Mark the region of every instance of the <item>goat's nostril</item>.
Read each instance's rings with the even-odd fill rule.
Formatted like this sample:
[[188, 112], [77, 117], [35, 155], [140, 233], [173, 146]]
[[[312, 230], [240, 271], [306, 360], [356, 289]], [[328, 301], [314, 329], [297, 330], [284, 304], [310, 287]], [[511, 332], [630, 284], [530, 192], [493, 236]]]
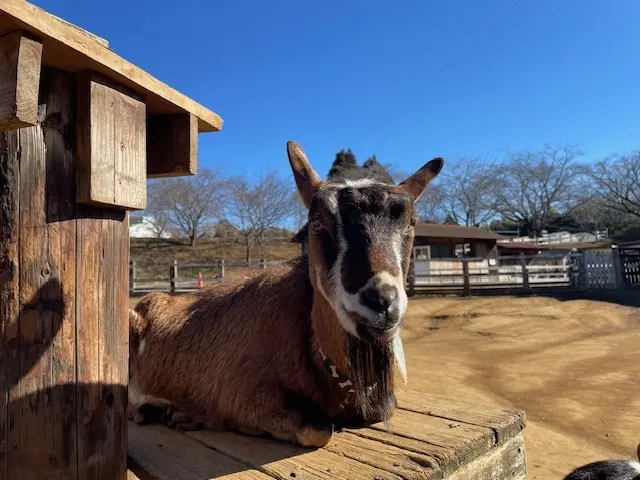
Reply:
[[387, 311], [396, 297], [397, 297], [397, 292], [395, 288], [390, 286], [384, 286], [380, 288], [369, 287], [362, 292], [362, 303], [369, 308], [377, 312], [383, 313]]

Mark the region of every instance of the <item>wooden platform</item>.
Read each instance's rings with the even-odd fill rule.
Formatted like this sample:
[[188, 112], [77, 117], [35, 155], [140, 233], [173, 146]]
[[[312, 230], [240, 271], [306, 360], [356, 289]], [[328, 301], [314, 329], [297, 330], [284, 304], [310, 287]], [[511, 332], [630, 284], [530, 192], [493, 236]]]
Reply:
[[320, 450], [307, 450], [286, 443], [246, 436], [231, 432], [214, 432], [206, 430], [184, 433], [157, 424], [142, 426], [129, 422], [129, 469], [142, 480], [253, 479], [378, 479], [527, 480], [525, 451], [522, 431], [525, 425], [525, 417], [522, 411], [503, 410], [405, 390], [398, 393], [400, 408], [393, 417], [389, 432], [382, 423], [368, 428], [348, 430], [336, 434], [329, 445]]

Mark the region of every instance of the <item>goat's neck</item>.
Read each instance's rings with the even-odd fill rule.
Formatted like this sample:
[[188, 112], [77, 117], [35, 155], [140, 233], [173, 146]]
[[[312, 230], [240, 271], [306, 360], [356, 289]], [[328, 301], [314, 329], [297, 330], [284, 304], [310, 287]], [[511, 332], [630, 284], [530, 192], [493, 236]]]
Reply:
[[312, 324], [315, 336], [315, 350], [321, 349], [336, 367], [343, 375], [350, 375], [350, 367], [347, 332], [341, 327], [337, 315], [324, 296], [317, 293], [314, 296], [313, 307], [311, 316], [312, 320]]

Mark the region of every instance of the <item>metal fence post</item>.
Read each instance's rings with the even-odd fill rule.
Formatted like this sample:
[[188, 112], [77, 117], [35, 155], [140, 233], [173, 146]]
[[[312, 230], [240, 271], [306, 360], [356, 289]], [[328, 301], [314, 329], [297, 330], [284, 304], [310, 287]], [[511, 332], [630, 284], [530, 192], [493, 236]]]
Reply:
[[225, 273], [225, 262], [223, 259], [218, 261], [218, 267], [217, 278], [220, 280], [224, 279]]

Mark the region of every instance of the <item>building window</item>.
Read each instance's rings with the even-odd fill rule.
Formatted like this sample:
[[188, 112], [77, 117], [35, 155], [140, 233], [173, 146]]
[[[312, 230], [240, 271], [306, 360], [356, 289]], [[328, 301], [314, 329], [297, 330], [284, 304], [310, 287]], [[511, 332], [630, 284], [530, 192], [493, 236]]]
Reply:
[[430, 246], [431, 258], [451, 258], [453, 255], [453, 253], [450, 245], [446, 244], [434, 244]]

